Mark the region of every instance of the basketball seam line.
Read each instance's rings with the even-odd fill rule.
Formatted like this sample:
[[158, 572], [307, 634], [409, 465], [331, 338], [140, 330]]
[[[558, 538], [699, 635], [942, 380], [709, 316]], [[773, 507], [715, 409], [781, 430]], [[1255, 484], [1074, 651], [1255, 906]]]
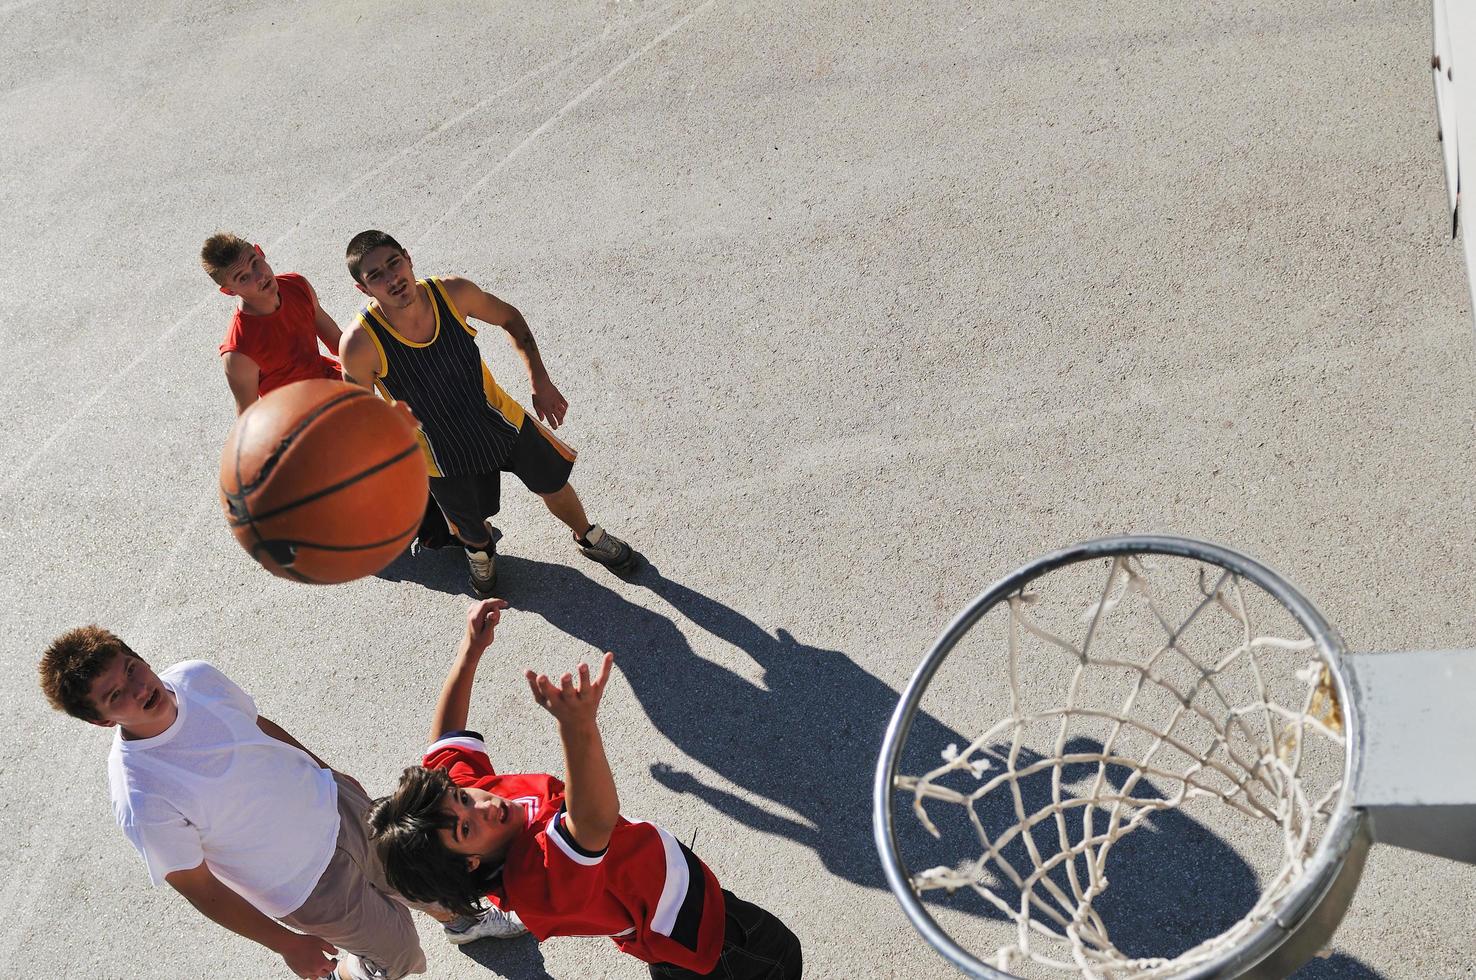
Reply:
[[339, 491], [420, 451], [418, 441], [394, 456], [361, 471], [346, 479], [297, 499], [289, 503], [258, 514], [249, 514], [245, 520], [241, 521], [232, 520], [230, 525], [234, 528], [266, 520]]
[[264, 539], [253, 551], [253, 557], [256, 557], [255, 551], [265, 547], [269, 544], [286, 544], [298, 548], [311, 548], [323, 551], [340, 552], [348, 552], [372, 549], [395, 543], [420, 526], [421, 521], [418, 517], [413, 523], [400, 532], [388, 538], [376, 542], [354, 545], [337, 545], [285, 538]]
[[[282, 436], [277, 445], [259, 467], [256, 477], [250, 485], [241, 485], [239, 467], [237, 473], [238, 491], [227, 496], [244, 498], [259, 488], [262, 483], [266, 481], [286, 451], [308, 426], [328, 411], [348, 400], [364, 396], [373, 397], [366, 389], [356, 388], [355, 390], [343, 392], [318, 406], [300, 419], [292, 430]], [[240, 446], [238, 440], [237, 457], [239, 463]]]

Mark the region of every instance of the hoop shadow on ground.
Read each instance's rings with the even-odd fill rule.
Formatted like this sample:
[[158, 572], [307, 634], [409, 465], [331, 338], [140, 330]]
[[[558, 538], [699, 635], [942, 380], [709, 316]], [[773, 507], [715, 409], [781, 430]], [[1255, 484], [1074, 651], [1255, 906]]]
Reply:
[[[654, 725], [682, 751], [735, 786], [775, 804], [778, 814], [670, 764], [652, 764], [652, 776], [672, 790], [696, 795], [723, 814], [759, 832], [780, 835], [812, 849], [828, 871], [858, 885], [886, 890], [871, 837], [871, 779], [882, 736], [900, 694], [838, 651], [807, 645], [782, 628], [771, 635], [738, 611], [669, 579], [648, 562], [629, 581], [654, 593], [694, 625], [741, 650], [763, 670], [762, 685], [697, 655], [673, 619], [628, 601], [599, 581], [606, 573], [499, 554], [500, 594], [517, 609], [539, 615], [557, 629], [596, 649], [617, 651], [616, 665]], [[1173, 955], [1222, 931], [1249, 910], [1259, 892], [1254, 873], [1226, 842], [1183, 813], [1167, 811], [1117, 844], [1108, 873], [1114, 885], [1097, 903], [1120, 950], [1129, 955]], [[967, 825], [939, 827], [955, 844], [948, 850], [928, 836], [905, 807], [897, 820], [901, 850], [913, 868], [957, 861], [975, 838]], [[465, 592], [465, 568], [458, 552], [399, 559], [380, 575], [451, 593]], [[920, 711], [908, 742], [936, 752], [948, 744], [966, 745], [970, 738]], [[1303, 980], [1378, 976], [1356, 960], [1340, 955], [1310, 963], [1295, 975]], [[993, 920], [1005, 917], [971, 892], [952, 896], [930, 896], [930, 902]], [[1013, 807], [1004, 796], [978, 812], [992, 836], [1016, 823]], [[1044, 774], [1020, 783], [1024, 808], [1030, 813], [1050, 802], [1050, 778]], [[1052, 833], [1036, 832], [1040, 848], [1055, 847]], [[952, 807], [951, 821], [964, 821], [963, 808]], [[908, 758], [909, 771], [919, 771], [924, 763]], [[1216, 881], [1215, 891], [1206, 895], [1204, 879]], [[1136, 794], [1156, 792], [1140, 780]], [[1072, 749], [1093, 751], [1084, 741]]]

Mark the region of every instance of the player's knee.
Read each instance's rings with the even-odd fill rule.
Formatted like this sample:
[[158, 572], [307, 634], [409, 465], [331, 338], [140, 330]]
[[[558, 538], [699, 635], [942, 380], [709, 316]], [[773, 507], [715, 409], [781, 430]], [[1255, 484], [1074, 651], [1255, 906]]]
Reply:
[[366, 972], [369, 977], [387, 977], [397, 980], [412, 975], [424, 974], [428, 968], [424, 952], [412, 927], [409, 937], [402, 940], [395, 949], [376, 951], [376, 954], [367, 954], [360, 957], [370, 969]]

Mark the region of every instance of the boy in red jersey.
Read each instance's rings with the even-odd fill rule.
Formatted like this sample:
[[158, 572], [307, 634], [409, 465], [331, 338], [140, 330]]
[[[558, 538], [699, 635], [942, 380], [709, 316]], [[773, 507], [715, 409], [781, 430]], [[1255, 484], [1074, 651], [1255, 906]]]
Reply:
[[376, 801], [368, 820], [391, 886], [413, 900], [438, 903], [456, 912], [475, 914], [485, 896], [504, 911], [515, 911], [536, 937], [608, 935], [624, 951], [648, 963], [652, 978], [726, 977], [736, 980], [794, 980], [802, 975], [802, 955], [799, 940], [776, 916], [723, 890], [707, 866], [667, 831], [648, 822], [632, 822], [619, 815], [618, 795], [595, 719], [614, 657], [607, 653], [595, 678], [586, 664], [557, 681], [529, 670], [525, 675], [536, 702], [556, 718], [565, 758], [567, 784], [548, 774], [497, 774], [489, 760], [481, 735], [464, 729], [476, 669], [507, 603], [493, 599], [475, 604], [468, 613], [467, 628], [435, 709], [423, 766], [406, 769], [393, 796]]
[[237, 309], [219, 350], [238, 414], [269, 391], [300, 380], [342, 377], [338, 362], [319, 353], [319, 340], [336, 356], [341, 332], [335, 321], [323, 310], [309, 281], [295, 272], [275, 276], [259, 245], [253, 245], [234, 234], [221, 232], [208, 238], [201, 249], [201, 263], [223, 294], [237, 298]]

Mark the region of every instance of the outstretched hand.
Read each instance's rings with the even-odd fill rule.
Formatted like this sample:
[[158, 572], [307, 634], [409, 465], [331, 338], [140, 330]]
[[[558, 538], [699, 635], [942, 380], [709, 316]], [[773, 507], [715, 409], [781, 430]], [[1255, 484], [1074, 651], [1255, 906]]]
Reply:
[[558, 682], [531, 670], [525, 672], [534, 700], [562, 723], [569, 722], [590, 721], [594, 719], [613, 664], [614, 654], [608, 651], [603, 657], [598, 676], [591, 678], [589, 665], [581, 663], [578, 669], [578, 679], [566, 672]]
[[510, 605], [505, 600], [493, 598], [482, 600], [472, 605], [468, 610], [465, 641], [468, 650], [479, 655], [493, 642], [496, 627], [500, 620], [500, 613]]

